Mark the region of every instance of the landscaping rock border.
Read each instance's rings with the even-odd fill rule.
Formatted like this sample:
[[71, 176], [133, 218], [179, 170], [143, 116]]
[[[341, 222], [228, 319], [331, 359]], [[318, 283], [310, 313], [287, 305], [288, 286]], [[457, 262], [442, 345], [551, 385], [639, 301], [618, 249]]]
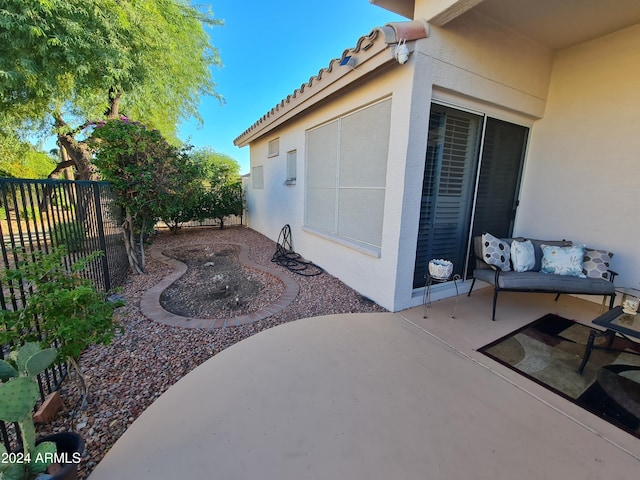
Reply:
[[[169, 312], [161, 306], [160, 298], [163, 292], [187, 272], [187, 266], [178, 260], [164, 255], [157, 247], [150, 250], [150, 256], [171, 266], [175, 270], [161, 280], [158, 284], [147, 291], [143, 296], [140, 303], [141, 312], [147, 317], [159, 323], [177, 327], [210, 329], [244, 325], [266, 319], [280, 312], [292, 303], [298, 294], [299, 287], [297, 282], [270, 266], [264, 266], [254, 262], [249, 257], [249, 248], [246, 244], [227, 242], [229, 243], [189, 244], [189, 246], [232, 245], [239, 247], [240, 251], [238, 257], [241, 264], [253, 269], [258, 270], [274, 277], [284, 285], [285, 291], [275, 302], [252, 313], [221, 319], [209, 319], [186, 317]], [[176, 248], [185, 247], [188, 245], [181, 245]]]

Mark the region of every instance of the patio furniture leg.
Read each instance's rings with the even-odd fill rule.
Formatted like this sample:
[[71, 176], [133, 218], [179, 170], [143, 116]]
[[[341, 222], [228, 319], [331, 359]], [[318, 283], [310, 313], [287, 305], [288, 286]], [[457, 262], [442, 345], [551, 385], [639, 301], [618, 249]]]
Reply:
[[593, 329], [590, 332], [588, 341], [585, 350], [582, 361], [578, 370], [578, 374], [582, 375], [584, 369], [587, 363], [594, 348], [603, 348], [601, 347], [595, 347], [594, 344], [596, 338], [601, 337], [605, 337], [607, 340], [607, 345], [606, 350], [610, 350], [612, 346], [616, 333], [610, 330], [600, 331]]
[[497, 302], [498, 290], [497, 288], [494, 288], [493, 304], [492, 317], [492, 321], [495, 321], [496, 306]]
[[474, 278], [473, 278], [471, 286], [467, 296], [469, 297], [474, 287], [476, 279]]
[[590, 332], [588, 341], [585, 350], [582, 361], [579, 367], [578, 372], [579, 375], [582, 375], [584, 369], [588, 361], [592, 351], [597, 331], [592, 329]]

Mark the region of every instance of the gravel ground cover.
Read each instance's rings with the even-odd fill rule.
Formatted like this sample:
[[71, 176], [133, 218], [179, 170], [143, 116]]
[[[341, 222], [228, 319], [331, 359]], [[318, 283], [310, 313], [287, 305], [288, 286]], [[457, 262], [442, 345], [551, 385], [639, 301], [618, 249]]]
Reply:
[[[228, 227], [222, 230], [214, 228], [183, 229], [177, 236], [161, 231], [154, 240], [154, 247], [167, 252], [208, 244], [241, 243], [249, 246], [249, 258], [258, 264], [270, 265], [295, 279], [301, 288], [297, 298], [281, 312], [264, 320], [240, 327], [227, 327], [215, 330], [186, 329], [158, 324], [144, 317], [140, 312], [139, 303], [144, 292], [156, 284], [172, 270], [168, 265], [148, 257], [147, 273], [143, 275], [131, 275], [120, 293], [126, 300], [126, 305], [118, 310], [118, 317], [123, 330], [110, 345], [90, 347], [81, 357], [80, 364], [90, 390], [86, 407], [81, 407], [79, 390], [73, 378], [67, 378], [61, 390], [64, 401], [64, 408], [51, 423], [39, 428], [38, 434], [72, 430], [82, 435], [86, 443], [86, 450], [79, 468], [79, 478], [86, 478], [112, 445], [147, 407], [173, 384], [203, 362], [237, 342], [266, 329], [297, 319], [336, 313], [385, 312], [383, 308], [368, 300], [327, 273], [317, 276], [307, 277], [294, 274], [270, 261], [277, 244], [247, 227]], [[198, 282], [191, 278], [179, 296], [198, 295]], [[211, 272], [206, 272], [201, 281], [206, 282]]]

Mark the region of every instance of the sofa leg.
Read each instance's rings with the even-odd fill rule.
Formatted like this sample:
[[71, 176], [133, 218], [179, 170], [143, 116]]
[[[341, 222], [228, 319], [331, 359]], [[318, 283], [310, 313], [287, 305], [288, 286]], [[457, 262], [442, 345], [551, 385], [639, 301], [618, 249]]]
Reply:
[[498, 291], [499, 290], [494, 288], [493, 304], [492, 311], [492, 321], [495, 321], [496, 306], [497, 302]]
[[475, 280], [477, 279], [473, 278], [471, 286], [467, 296], [469, 297], [471, 293], [472, 289], [473, 290], [475, 282]]
[[614, 308], [614, 304], [616, 293], [612, 294], [610, 299], [609, 306], [609, 310], [613, 309]]

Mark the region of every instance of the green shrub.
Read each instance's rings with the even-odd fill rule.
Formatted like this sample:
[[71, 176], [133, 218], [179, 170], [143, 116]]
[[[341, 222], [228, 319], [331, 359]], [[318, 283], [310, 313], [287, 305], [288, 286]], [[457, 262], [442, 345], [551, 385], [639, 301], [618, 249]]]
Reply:
[[40, 342], [44, 345], [56, 345], [58, 349], [59, 359], [63, 361], [69, 359], [77, 360], [84, 349], [91, 344], [108, 344], [118, 327], [113, 318], [114, 309], [120, 304], [108, 301], [105, 293], [98, 291], [93, 283], [79, 274], [91, 263], [95, 261], [103, 252], [96, 252], [76, 262], [70, 267], [65, 267], [66, 250], [62, 247], [53, 250], [49, 253], [39, 251], [29, 254], [18, 251], [19, 260], [15, 268], [6, 269], [0, 273], [0, 282], [15, 289], [22, 285], [23, 290], [28, 292], [26, 303], [16, 310], [0, 310], [0, 321], [4, 326], [0, 331], [0, 344], [4, 345], [29, 342]]
[[65, 210], [72, 211], [74, 210], [74, 206], [72, 202], [65, 196], [58, 194], [52, 199], [51, 204], [60, 208], [61, 209]]
[[20, 210], [19, 214], [21, 219], [24, 220], [35, 220], [39, 214], [39, 210], [36, 208], [32, 208], [31, 206], [27, 206], [26, 208]]
[[64, 246], [69, 253], [76, 253], [80, 252], [84, 243], [86, 236], [86, 232], [83, 222], [71, 221], [69, 222], [64, 222], [54, 225], [50, 233], [51, 242], [54, 247]]

